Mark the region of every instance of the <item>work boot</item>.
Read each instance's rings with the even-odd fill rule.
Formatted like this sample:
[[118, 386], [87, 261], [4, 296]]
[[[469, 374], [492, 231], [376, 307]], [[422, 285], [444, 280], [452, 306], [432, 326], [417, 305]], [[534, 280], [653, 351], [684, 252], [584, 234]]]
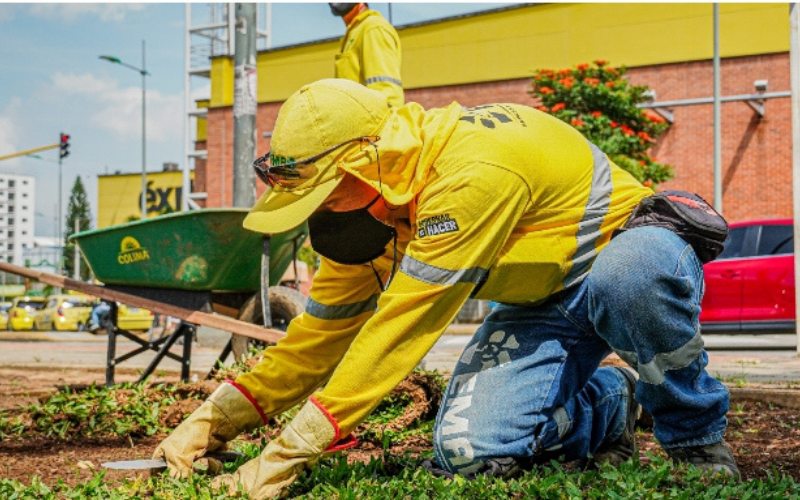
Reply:
[[582, 463], [583, 467], [588, 469], [595, 468], [605, 462], [617, 466], [633, 457], [638, 455], [638, 449], [635, 438], [635, 423], [641, 414], [642, 408], [634, 398], [637, 378], [632, 370], [621, 367], [614, 367], [623, 377], [627, 386], [627, 403], [625, 428], [620, 436], [613, 441], [608, 443], [603, 442], [596, 452]]
[[710, 445], [690, 447], [681, 447], [665, 450], [667, 454], [674, 462], [678, 463], [689, 464], [712, 473], [721, 473], [736, 478], [740, 477], [740, 475], [735, 458], [729, 445], [723, 440]]

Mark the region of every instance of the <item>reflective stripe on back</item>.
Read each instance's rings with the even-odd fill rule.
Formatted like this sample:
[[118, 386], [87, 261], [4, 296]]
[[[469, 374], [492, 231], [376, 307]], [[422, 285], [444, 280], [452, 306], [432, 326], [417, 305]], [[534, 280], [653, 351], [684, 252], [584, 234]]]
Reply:
[[591, 187], [583, 217], [578, 224], [579, 228], [576, 237], [576, 250], [572, 258], [572, 265], [569, 272], [563, 281], [564, 288], [568, 288], [584, 279], [593, 260], [597, 254], [596, 249], [596, 242], [601, 234], [600, 230], [609, 207], [612, 190], [611, 170], [609, 162], [605, 154], [596, 146], [589, 142], [594, 161]]

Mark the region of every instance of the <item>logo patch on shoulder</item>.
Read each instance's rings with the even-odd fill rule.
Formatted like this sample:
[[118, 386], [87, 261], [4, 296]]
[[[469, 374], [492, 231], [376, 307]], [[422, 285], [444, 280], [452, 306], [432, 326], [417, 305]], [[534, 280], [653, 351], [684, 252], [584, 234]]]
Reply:
[[420, 238], [459, 231], [459, 227], [457, 221], [448, 214], [439, 215], [431, 217], [418, 221], [418, 237]]

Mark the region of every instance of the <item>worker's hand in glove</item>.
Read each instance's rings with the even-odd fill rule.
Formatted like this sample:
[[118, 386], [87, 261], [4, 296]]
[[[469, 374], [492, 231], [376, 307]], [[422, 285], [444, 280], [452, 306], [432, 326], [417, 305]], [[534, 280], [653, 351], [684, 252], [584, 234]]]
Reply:
[[333, 448], [329, 448], [330, 444], [339, 442], [339, 429], [335, 422], [312, 397], [280, 435], [269, 443], [258, 457], [246, 463], [233, 474], [222, 475], [215, 478], [212, 484], [215, 488], [227, 487], [229, 493], [234, 494], [241, 489], [248, 494], [251, 500], [261, 500], [277, 496], [287, 487], [294, 482], [303, 470], [314, 465], [324, 452], [340, 450], [355, 444], [355, 438]]
[[[207, 452], [224, 450], [226, 443], [242, 433], [253, 429], [264, 424], [264, 419], [260, 410], [244, 391], [231, 383], [223, 383], [211, 396], [165, 439], [160, 443], [153, 454], [153, 458], [166, 458], [170, 477], [187, 477], [195, 466], [195, 461], [204, 456]], [[208, 473], [217, 473], [221, 471], [221, 464], [216, 460], [209, 458], [200, 462], [198, 469]]]

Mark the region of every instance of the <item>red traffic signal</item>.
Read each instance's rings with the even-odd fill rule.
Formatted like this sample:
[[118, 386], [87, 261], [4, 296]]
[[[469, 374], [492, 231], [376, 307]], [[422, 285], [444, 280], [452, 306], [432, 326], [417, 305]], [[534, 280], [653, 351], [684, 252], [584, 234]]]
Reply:
[[69, 155], [70, 137], [68, 134], [60, 133], [60, 143], [59, 147], [60, 151], [60, 158], [63, 158]]

